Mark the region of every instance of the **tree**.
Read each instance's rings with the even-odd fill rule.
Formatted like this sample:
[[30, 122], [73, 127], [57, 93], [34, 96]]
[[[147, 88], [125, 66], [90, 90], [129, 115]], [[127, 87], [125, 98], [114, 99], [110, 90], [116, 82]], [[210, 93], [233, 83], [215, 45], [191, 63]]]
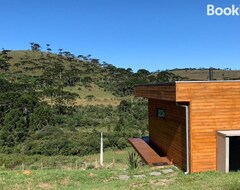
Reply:
[[125, 120], [123, 116], [121, 115], [118, 121], [117, 122], [116, 126], [114, 130], [117, 132], [123, 131], [125, 123]]
[[148, 76], [150, 73], [148, 70], [143, 69], [139, 69], [137, 72], [137, 74], [142, 75], [144, 77]]
[[169, 82], [174, 81], [174, 79], [175, 75], [172, 73], [170, 73], [166, 71], [162, 71], [158, 73], [157, 76], [157, 82]]
[[60, 62], [58, 62], [54, 64], [54, 67], [52, 71], [53, 71], [52, 75], [53, 74], [55, 79], [60, 80], [62, 79], [62, 74], [64, 70], [64, 67], [62, 63]]
[[4, 71], [8, 71], [10, 66], [10, 65], [9, 61], [13, 58], [8, 54], [10, 51], [11, 50], [4, 50], [4, 48], [2, 52], [0, 52], [0, 69]]
[[131, 103], [125, 100], [122, 100], [119, 105], [118, 108], [119, 111], [125, 113], [123, 112], [127, 112], [130, 111], [131, 107]]
[[83, 83], [91, 83], [92, 82], [92, 78], [89, 76], [85, 76], [82, 80]]
[[12, 108], [13, 110], [14, 105], [17, 100], [21, 95], [19, 93], [13, 92], [9, 91], [11, 92], [0, 93], [0, 125], [1, 125], [3, 121], [4, 115], [10, 111]]
[[50, 44], [46, 44], [46, 48], [47, 52], [51, 52], [53, 50], [50, 48]]
[[92, 60], [91, 58], [91, 63], [99, 65], [99, 59], [93, 58]]
[[30, 42], [32, 52], [33, 51], [40, 51], [41, 50], [41, 46], [38, 44], [34, 42]]
[[156, 77], [153, 75], [149, 75], [148, 77], [148, 81], [152, 83], [156, 82]]
[[7, 113], [4, 117], [3, 127], [2, 128], [1, 139], [3, 140], [3, 144], [11, 147], [12, 146], [16, 145], [24, 141], [28, 133], [28, 125], [26, 120], [22, 112], [18, 109], [13, 109]]
[[35, 109], [34, 110], [30, 117], [30, 125], [32, 130], [34, 131], [42, 129], [44, 126], [48, 126], [52, 124], [53, 124], [53, 114], [50, 107], [49, 106], [45, 104], [42, 104]]
[[10, 84], [6, 79], [4, 79], [0, 78], [0, 92], [3, 93], [10, 91], [12, 88], [11, 82]]
[[43, 95], [49, 98], [50, 98], [50, 103], [52, 106], [54, 102], [54, 98], [56, 95], [58, 90], [52, 87], [48, 87], [50, 88], [45, 88], [43, 91]]
[[37, 97], [29, 95], [30, 94], [23, 94], [23, 95], [19, 97], [15, 103], [15, 108], [18, 108], [24, 115], [28, 117], [30, 113], [32, 113], [34, 109], [37, 105], [38, 104], [38, 100]]
[[71, 70], [66, 70], [63, 75], [64, 81], [66, 86], [75, 86], [76, 84], [76, 82], [80, 81], [79, 73], [80, 73], [79, 69], [77, 69], [74, 65], [73, 67], [72, 65]]

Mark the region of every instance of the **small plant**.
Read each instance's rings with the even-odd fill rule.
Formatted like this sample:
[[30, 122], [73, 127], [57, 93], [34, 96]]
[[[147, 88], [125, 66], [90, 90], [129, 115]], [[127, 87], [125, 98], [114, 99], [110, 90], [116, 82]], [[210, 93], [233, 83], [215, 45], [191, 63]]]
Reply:
[[90, 165], [87, 165], [86, 169], [94, 169], [96, 167], [92, 164], [88, 164]]
[[136, 169], [138, 167], [140, 162], [138, 154], [136, 152], [132, 151], [133, 152], [128, 152], [128, 161], [129, 169]]
[[93, 95], [87, 95], [85, 98], [89, 101], [91, 101], [95, 99], [95, 96]]

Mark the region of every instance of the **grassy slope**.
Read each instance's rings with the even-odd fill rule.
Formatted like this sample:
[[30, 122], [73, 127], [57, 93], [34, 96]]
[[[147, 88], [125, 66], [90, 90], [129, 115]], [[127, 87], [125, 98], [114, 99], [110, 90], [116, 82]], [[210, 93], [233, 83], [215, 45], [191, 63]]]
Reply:
[[[76, 100], [77, 105], [110, 105], [114, 106], [118, 105], [121, 100], [113, 95], [112, 94], [111, 92], [105, 91], [103, 89], [92, 83], [90, 88], [86, 88], [82, 86], [79, 89], [79, 86], [77, 85], [73, 87], [68, 87], [65, 89], [71, 92], [74, 92], [80, 95], [80, 98]], [[188, 80], [208, 80], [208, 70], [204, 70], [198, 69], [196, 70], [176, 70], [170, 71], [173, 73], [180, 76], [185, 77], [190, 79]], [[214, 70], [214, 79], [218, 80], [231, 79], [236, 79], [240, 78], [240, 71], [230, 70]], [[31, 59], [37, 58], [41, 56], [41, 52], [24, 51], [18, 50], [20, 51], [14, 51], [10, 52], [10, 54], [13, 58], [11, 62], [13, 64], [12, 65], [20, 60], [20, 58], [25, 56], [26, 54], [31, 57]], [[89, 95], [94, 95], [95, 97], [94, 101], [89, 101], [84, 98]], [[16, 71], [16, 67], [11, 67], [10, 71]], [[32, 74], [37, 74], [38, 71], [33, 71]], [[47, 54], [43, 52], [44, 56], [45, 55]]]
[[32, 58], [36, 58], [40, 56], [42, 54], [39, 52], [34, 52], [29, 50], [25, 51], [27, 50], [14, 50], [16, 51], [12, 51], [8, 54], [12, 57], [14, 58], [10, 61], [13, 63], [15, 63], [21, 60], [20, 59], [22, 56], [23, 58], [26, 53], [32, 54], [31, 55]]
[[[77, 85], [73, 87], [66, 87], [65, 90], [75, 93], [79, 94], [81, 98], [77, 98], [76, 104], [85, 106], [86, 105], [109, 105], [116, 106], [120, 104], [121, 99], [118, 98], [113, 95], [112, 94], [112, 93], [108, 91], [104, 91], [103, 89], [98, 86], [94, 84], [91, 84], [91, 88], [86, 88], [83, 86], [79, 86]], [[20, 61], [20, 58], [25, 56], [27, 54], [32, 59], [37, 58], [41, 56], [41, 52], [37, 52], [18, 50], [20, 51], [13, 51], [8, 54], [14, 58], [11, 60], [11, 64], [10, 71], [12, 72], [17, 71], [17, 67], [13, 67], [14, 64]], [[92, 95], [96, 98], [92, 101], [89, 101], [85, 99], [86, 96], [91, 95]], [[31, 74], [35, 75], [39, 75], [39, 71], [32, 71]], [[18, 69], [18, 70], [22, 70], [20, 65]], [[42, 54], [46, 55], [46, 52]]]
[[[171, 70], [170, 72], [180, 76], [189, 78], [191, 80], [208, 80], [208, 70], [204, 69], [188, 70], [184, 70], [184, 69], [182, 70]], [[238, 70], [214, 70], [214, 79], [218, 80], [231, 79], [236, 79], [240, 78], [240, 71]], [[33, 59], [41, 56], [41, 52], [36, 52], [20, 50], [18, 51], [14, 51], [10, 52], [10, 54], [13, 58], [12, 63], [15, 63], [19, 61], [22, 56], [23, 58], [26, 53]], [[46, 55], [45, 53], [42, 54]]]
[[[67, 87], [64, 89], [70, 92], [79, 94], [80, 98], [79, 97], [76, 101], [76, 105], [84, 105], [82, 106], [89, 105], [109, 105], [116, 106], [120, 104], [121, 99], [115, 97], [112, 93], [108, 91], [103, 91], [105, 90], [101, 88], [96, 85], [92, 84], [91, 86], [93, 87], [89, 88], [86, 88], [83, 86], [80, 87], [80, 90], [78, 86], [71, 87]], [[90, 101], [84, 98], [87, 96], [90, 95], [92, 95], [96, 98], [91, 101]]]

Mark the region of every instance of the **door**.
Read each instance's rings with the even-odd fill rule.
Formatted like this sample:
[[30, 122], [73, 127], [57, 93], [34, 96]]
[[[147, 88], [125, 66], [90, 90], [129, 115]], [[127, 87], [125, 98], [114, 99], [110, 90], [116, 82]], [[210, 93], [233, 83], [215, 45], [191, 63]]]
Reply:
[[230, 146], [229, 149], [229, 170], [232, 171], [236, 171], [240, 170], [240, 137], [238, 136], [234, 137], [230, 137], [229, 146]]

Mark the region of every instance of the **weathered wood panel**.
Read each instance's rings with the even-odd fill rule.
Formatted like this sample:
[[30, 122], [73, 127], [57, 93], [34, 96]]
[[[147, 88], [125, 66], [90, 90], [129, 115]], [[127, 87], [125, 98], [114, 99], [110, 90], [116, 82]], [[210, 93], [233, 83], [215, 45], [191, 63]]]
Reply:
[[129, 138], [128, 140], [144, 161], [147, 164], [151, 166], [161, 165], [161, 164], [165, 165], [170, 165], [172, 164], [167, 157], [162, 157], [157, 154], [143, 139], [137, 138]]
[[190, 117], [191, 117], [190, 121], [191, 151], [191, 158], [191, 172], [196, 172], [212, 170], [216, 170], [216, 131], [221, 130], [229, 130], [240, 129], [240, 82], [225, 82], [210, 82], [198, 83], [200, 82], [192, 83], [177, 83], [176, 88], [176, 101], [186, 101], [191, 102]]
[[176, 88], [175, 83], [170, 83], [172, 84], [164, 85], [165, 84], [153, 86], [140, 85], [135, 87], [134, 92], [135, 96], [139, 97], [143, 97], [148, 98], [157, 99], [169, 101], [175, 101], [176, 99]]
[[[186, 141], [185, 118], [185, 109], [176, 105], [176, 102], [164, 101], [153, 99], [149, 99], [149, 131], [150, 141], [159, 149], [166, 154], [167, 157], [176, 165], [180, 168], [184, 170], [186, 169]], [[166, 113], [166, 118], [161, 118], [157, 117], [156, 112], [157, 107], [158, 108], [164, 109]]]

